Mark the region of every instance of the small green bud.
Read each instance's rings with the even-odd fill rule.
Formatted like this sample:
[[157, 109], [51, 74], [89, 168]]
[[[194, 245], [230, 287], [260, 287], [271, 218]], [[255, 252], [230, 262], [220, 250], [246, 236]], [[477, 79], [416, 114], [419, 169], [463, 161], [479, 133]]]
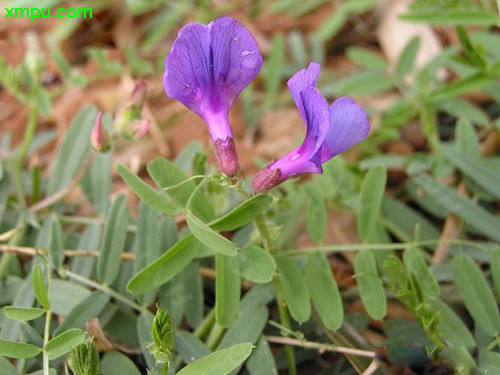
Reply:
[[71, 369], [75, 375], [102, 375], [101, 365], [99, 360], [99, 356], [97, 350], [92, 341], [88, 340], [72, 349], [68, 354], [67, 359], [68, 364]]
[[172, 352], [174, 348], [175, 340], [174, 332], [171, 318], [169, 312], [162, 310], [158, 305], [157, 311], [152, 324], [152, 336], [153, 342], [148, 345], [148, 349], [153, 355], [158, 363], [164, 363], [168, 365], [172, 358]]
[[128, 99], [120, 107], [114, 121], [114, 129], [120, 134], [126, 138], [130, 139], [134, 138], [135, 129], [133, 129], [135, 120], [139, 119], [144, 105], [146, 101], [147, 87], [146, 83], [142, 81], [138, 81], [135, 85]]

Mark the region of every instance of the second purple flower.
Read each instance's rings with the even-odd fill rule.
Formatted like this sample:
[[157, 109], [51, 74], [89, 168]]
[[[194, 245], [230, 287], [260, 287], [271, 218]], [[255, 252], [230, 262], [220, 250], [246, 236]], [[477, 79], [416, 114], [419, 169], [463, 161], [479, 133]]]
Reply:
[[228, 120], [228, 113], [235, 100], [241, 92], [257, 75], [262, 65], [262, 58], [255, 40], [247, 29], [231, 17], [223, 17], [211, 22], [208, 26], [196, 23], [190, 23], [180, 30], [171, 50], [165, 60], [165, 71], [163, 79], [166, 95], [176, 99], [203, 118], [207, 124], [215, 149], [221, 171], [228, 176], [233, 176], [240, 170], [232, 133]]

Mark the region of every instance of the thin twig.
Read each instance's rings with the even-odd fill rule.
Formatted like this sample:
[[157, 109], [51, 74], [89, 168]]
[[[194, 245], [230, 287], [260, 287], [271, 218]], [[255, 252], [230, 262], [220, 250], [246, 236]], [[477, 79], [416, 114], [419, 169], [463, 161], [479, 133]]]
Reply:
[[377, 360], [373, 360], [366, 370], [364, 371], [362, 375], [371, 375], [375, 373], [375, 371], [379, 368]]
[[266, 336], [266, 340], [270, 342], [287, 345], [291, 345], [311, 349], [317, 349], [320, 353], [329, 352], [335, 352], [345, 354], [371, 358], [375, 358], [375, 352], [371, 351], [364, 350], [345, 347], [341, 347], [329, 344], [325, 344], [314, 342], [301, 340], [287, 337], [277, 336]]

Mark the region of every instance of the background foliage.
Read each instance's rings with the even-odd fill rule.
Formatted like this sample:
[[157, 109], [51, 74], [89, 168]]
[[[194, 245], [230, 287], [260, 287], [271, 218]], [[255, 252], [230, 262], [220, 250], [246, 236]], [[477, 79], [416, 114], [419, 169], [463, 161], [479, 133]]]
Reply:
[[[499, 2], [463, 0], [430, 1], [318, 0], [236, 1], [82, 1], [78, 2], [13, 0], [6, 7], [92, 7], [93, 19], [2, 19], [0, 47], [0, 280], [0, 373], [5, 374], [141, 374], [268, 374], [287, 373], [317, 374], [422, 373], [426, 369], [436, 373], [491, 374], [499, 368], [500, 226], [500, 48]], [[161, 79], [163, 60], [179, 28], [189, 21], [207, 22], [226, 13], [235, 17], [254, 33], [266, 61], [258, 78], [242, 95], [231, 115], [238, 149], [247, 176], [299, 142], [303, 129], [284, 82], [312, 60], [324, 65], [318, 87], [331, 100], [341, 95], [353, 96], [369, 112], [372, 135], [358, 147], [324, 165], [324, 173], [287, 182], [271, 193], [250, 197], [249, 178], [234, 183], [216, 173], [202, 121], [164, 96]], [[99, 108], [104, 110], [103, 123], [110, 132], [135, 81], [148, 82], [148, 98], [141, 115], [153, 121], [151, 132], [142, 140], [116, 139], [111, 150], [100, 154], [92, 151], [88, 140]]]

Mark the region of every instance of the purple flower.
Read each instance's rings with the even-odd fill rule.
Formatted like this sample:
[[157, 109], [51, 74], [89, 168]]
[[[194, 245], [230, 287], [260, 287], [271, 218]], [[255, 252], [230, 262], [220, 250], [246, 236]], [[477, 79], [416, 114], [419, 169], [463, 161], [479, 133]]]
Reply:
[[228, 120], [228, 113], [238, 95], [257, 75], [262, 64], [262, 58], [255, 40], [247, 29], [231, 17], [222, 17], [212, 22], [207, 26], [196, 23], [191, 23], [185, 26], [180, 30], [171, 50], [165, 60], [165, 72], [163, 77], [164, 85], [167, 96], [176, 99], [203, 118], [207, 124], [213, 141], [221, 170], [227, 175], [232, 176], [238, 172], [239, 166], [231, 129]]
[[307, 69], [297, 72], [288, 82], [288, 86], [301, 116], [306, 125], [306, 134], [303, 142], [298, 148], [286, 155], [272, 162], [257, 174], [253, 180], [253, 186], [256, 193], [267, 191], [291, 177], [305, 173], [323, 173], [322, 164], [366, 138], [369, 132], [369, 121], [363, 109], [352, 99], [348, 97], [341, 97], [334, 101], [330, 107], [320, 92], [314, 87], [321, 67], [316, 63], [311, 63]]

